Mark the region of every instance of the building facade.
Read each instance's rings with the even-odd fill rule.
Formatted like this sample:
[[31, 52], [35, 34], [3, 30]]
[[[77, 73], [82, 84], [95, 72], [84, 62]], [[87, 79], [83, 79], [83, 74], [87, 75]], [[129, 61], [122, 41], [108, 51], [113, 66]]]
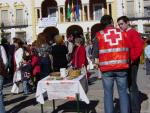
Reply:
[[48, 34], [49, 39], [53, 39], [56, 34], [60, 34], [66, 37], [72, 34], [77, 36], [77, 34], [82, 35], [87, 38], [93, 38], [96, 32], [101, 29], [100, 24], [100, 18], [105, 14], [111, 14], [115, 21], [119, 16], [126, 15], [132, 20], [131, 23], [139, 32], [144, 33], [150, 33], [150, 0], [0, 0], [0, 20], [1, 36], [5, 36], [9, 40], [11, 41], [13, 37], [19, 37], [23, 40], [29, 43], [36, 39], [37, 34], [44, 31]]
[[41, 32], [43, 32], [43, 31], [48, 33], [49, 38], [53, 38], [55, 34], [60, 34], [66, 36], [70, 35], [71, 34], [75, 35], [76, 34], [82, 34], [87, 37], [91, 37], [91, 30], [94, 36], [95, 29], [97, 30], [99, 27], [99, 23], [100, 19], [103, 15], [108, 13], [107, 10], [107, 1], [105, 0], [12, 0], [1, 0], [0, 3], [0, 16], [1, 30], [1, 34], [5, 33], [5, 37], [9, 38], [10, 41], [14, 37], [19, 37], [26, 41], [29, 43], [36, 39], [36, 35]]
[[131, 21], [131, 25], [137, 29], [138, 31], [138, 32], [146, 34], [150, 34], [150, 0], [116, 0], [117, 5], [116, 3], [117, 15], [118, 17], [124, 15], [128, 16]]
[[33, 17], [32, 13], [33, 5], [32, 5], [34, 2], [30, 0], [0, 0], [0, 20], [1, 36], [3, 35], [11, 42], [13, 37], [18, 37], [25, 41], [30, 42], [32, 40], [33, 34], [33, 30], [32, 25], [33, 21], [31, 20], [34, 20]]
[[51, 3], [50, 0], [39, 0], [35, 2], [36, 22], [36, 31], [39, 32], [45, 31], [49, 33], [50, 38], [52, 38], [54, 35], [59, 33], [60, 34], [64, 35], [65, 37], [70, 35], [71, 34], [75, 35], [77, 34], [81, 34], [88, 38], [92, 36], [93, 38], [95, 30], [99, 28], [100, 18], [105, 14], [107, 14], [107, 4], [106, 0], [51, 0]]

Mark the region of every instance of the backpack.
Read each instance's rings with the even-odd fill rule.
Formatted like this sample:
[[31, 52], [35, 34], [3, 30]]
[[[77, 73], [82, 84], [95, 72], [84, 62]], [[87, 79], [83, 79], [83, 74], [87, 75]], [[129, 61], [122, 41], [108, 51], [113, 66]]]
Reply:
[[8, 74], [6, 70], [5, 65], [3, 62], [1, 51], [1, 45], [0, 48], [0, 75], [5, 76]]

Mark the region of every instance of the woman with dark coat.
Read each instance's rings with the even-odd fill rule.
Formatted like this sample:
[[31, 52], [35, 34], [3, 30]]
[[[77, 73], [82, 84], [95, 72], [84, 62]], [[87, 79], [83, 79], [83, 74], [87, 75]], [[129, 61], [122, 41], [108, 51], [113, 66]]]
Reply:
[[55, 42], [56, 44], [52, 46], [51, 55], [52, 53], [53, 61], [53, 70], [55, 71], [59, 71], [61, 67], [62, 68], [67, 68], [67, 65], [68, 63], [66, 55], [68, 54], [68, 48], [64, 45], [64, 41], [62, 36], [58, 35], [56, 36], [55, 37]]

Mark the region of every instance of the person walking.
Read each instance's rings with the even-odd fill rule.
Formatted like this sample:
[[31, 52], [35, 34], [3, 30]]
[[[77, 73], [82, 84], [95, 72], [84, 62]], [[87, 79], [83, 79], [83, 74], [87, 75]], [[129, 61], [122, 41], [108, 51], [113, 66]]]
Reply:
[[143, 51], [144, 46], [144, 42], [141, 37], [139, 33], [134, 29], [130, 27], [129, 20], [130, 19], [126, 16], [122, 16], [117, 19], [118, 26], [119, 24], [120, 29], [126, 32], [128, 37], [129, 37], [131, 43], [130, 52], [130, 56], [131, 56], [130, 60], [130, 64], [128, 80], [128, 84], [130, 95], [131, 109], [131, 113], [140, 113], [140, 98], [139, 91], [137, 83], [137, 76], [138, 70], [140, 59], [140, 57]]
[[147, 44], [144, 50], [145, 55], [145, 59], [146, 69], [146, 75], [150, 75], [150, 40], [149, 38], [146, 42]]
[[[15, 41], [13, 42], [15, 46], [15, 50], [13, 60], [14, 71], [13, 78], [13, 85], [11, 91], [13, 94], [18, 94], [19, 92], [19, 91], [19, 86], [22, 81], [22, 79], [20, 67], [23, 60], [24, 49], [23, 48], [23, 43], [21, 39], [17, 38], [13, 40]], [[14, 89], [18, 89], [18, 90], [12, 90]], [[17, 86], [16, 87], [16, 88], [13, 87]]]
[[[96, 54], [96, 51], [94, 50], [97, 50], [97, 54], [99, 61], [97, 66], [99, 66], [100, 70], [102, 73], [102, 80], [104, 91], [104, 107], [105, 113], [115, 113], [114, 105], [113, 100], [113, 92], [114, 82], [116, 82], [118, 89], [119, 96], [120, 102], [120, 113], [129, 113], [130, 111], [129, 100], [127, 90], [127, 79], [129, 64], [129, 45], [131, 45], [127, 43], [126, 38], [128, 38], [125, 32], [121, 32], [120, 29], [115, 28], [113, 25], [113, 20], [111, 16], [109, 15], [104, 15], [101, 19], [101, 24], [103, 27], [104, 28], [100, 31], [96, 33], [96, 37], [93, 42], [97, 44], [93, 46], [94, 53]], [[99, 48], [97, 49], [94, 48]]]
[[5, 110], [3, 96], [3, 86], [4, 76], [7, 76], [4, 74], [8, 74], [6, 72], [6, 66], [8, 62], [7, 57], [6, 51], [5, 50], [3, 46], [1, 44], [0, 46], [0, 113], [5, 113]]

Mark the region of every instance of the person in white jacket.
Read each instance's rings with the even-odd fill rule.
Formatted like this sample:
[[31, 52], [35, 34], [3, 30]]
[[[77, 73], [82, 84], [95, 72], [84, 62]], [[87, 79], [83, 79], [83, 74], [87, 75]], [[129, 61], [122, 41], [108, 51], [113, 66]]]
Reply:
[[[14, 40], [15, 49], [14, 56], [14, 60], [13, 58], [14, 62], [14, 70], [13, 83], [14, 83], [12, 88], [11, 92], [14, 93], [19, 93], [19, 85], [19, 81], [21, 81], [21, 73], [20, 68], [21, 64], [23, 61], [23, 52], [24, 54], [23, 50], [24, 52], [23, 47], [23, 41], [22, 43], [21, 39], [18, 39], [18, 38]], [[18, 89], [17, 91], [13, 90], [14, 89]], [[13, 87], [16, 87], [18, 88], [15, 88]]]
[[16, 67], [15, 71], [16, 69], [17, 71], [20, 67], [20, 65], [23, 60], [23, 48], [19, 48], [15, 51], [14, 55], [14, 59]]
[[[0, 113], [5, 113], [5, 108], [3, 102], [4, 104], [3, 97], [3, 86], [4, 76], [6, 75], [1, 75], [0, 73]], [[3, 61], [3, 63], [5, 66], [5, 68], [8, 62], [6, 52], [3, 46], [1, 44], [0, 47], [0, 54]]]

